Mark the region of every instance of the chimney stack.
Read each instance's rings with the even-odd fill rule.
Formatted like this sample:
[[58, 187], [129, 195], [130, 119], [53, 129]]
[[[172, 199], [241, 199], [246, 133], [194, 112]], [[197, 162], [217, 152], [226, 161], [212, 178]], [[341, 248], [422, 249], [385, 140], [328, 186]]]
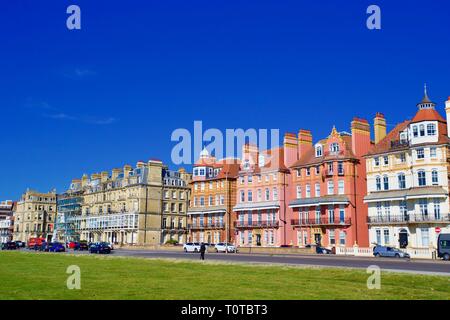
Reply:
[[284, 162], [285, 166], [289, 167], [295, 163], [298, 159], [298, 141], [297, 137], [295, 133], [285, 133], [284, 140]]
[[112, 175], [111, 177], [114, 182], [118, 177], [121, 171], [121, 169], [119, 168], [114, 168], [112, 171]]
[[89, 181], [88, 176], [87, 174], [83, 174], [82, 179], [82, 187], [88, 186], [87, 185]]
[[133, 168], [129, 165], [125, 165], [123, 168], [124, 177], [125, 179], [129, 177], [130, 172], [132, 169]]
[[386, 121], [384, 115], [384, 114], [378, 112], [377, 114], [376, 112], [376, 116], [374, 119], [374, 128], [375, 144], [377, 144], [386, 137]]
[[312, 150], [313, 146], [313, 140], [311, 132], [312, 131], [301, 129], [298, 134], [298, 159], [299, 159], [303, 156], [310, 150]]
[[108, 173], [107, 171], [103, 171], [101, 174], [101, 182], [103, 183], [107, 181], [108, 179], [109, 174]]
[[352, 150], [355, 156], [360, 157], [368, 153], [371, 145], [370, 134], [370, 126], [367, 120], [355, 117], [351, 123], [352, 143]]

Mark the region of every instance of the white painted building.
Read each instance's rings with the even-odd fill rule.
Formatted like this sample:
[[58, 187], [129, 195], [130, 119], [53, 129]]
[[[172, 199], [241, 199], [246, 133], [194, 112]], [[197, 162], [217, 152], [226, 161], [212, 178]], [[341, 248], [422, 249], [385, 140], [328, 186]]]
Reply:
[[[369, 239], [371, 244], [387, 245], [399, 248], [436, 248], [439, 233], [450, 233], [449, 198], [450, 130], [446, 121], [435, 108], [435, 103], [431, 102], [425, 88], [425, 97], [417, 106], [418, 110], [412, 120], [405, 121], [397, 125], [393, 130], [386, 134], [386, 121], [381, 113], [376, 115], [375, 122], [375, 145], [371, 152], [366, 156], [368, 193], [364, 200], [369, 205], [368, 213]], [[446, 104], [446, 109], [447, 120], [450, 116], [450, 97]]]

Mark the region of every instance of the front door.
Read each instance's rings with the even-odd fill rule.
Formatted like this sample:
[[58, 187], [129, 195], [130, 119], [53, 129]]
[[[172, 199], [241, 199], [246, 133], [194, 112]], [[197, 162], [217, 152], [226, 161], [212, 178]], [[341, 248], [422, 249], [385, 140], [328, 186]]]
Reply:
[[319, 233], [315, 233], [314, 236], [315, 244], [320, 245], [321, 245], [321, 234]]
[[403, 229], [399, 232], [399, 245], [401, 249], [407, 248], [408, 244], [408, 234], [407, 230]]
[[262, 235], [258, 234], [256, 236], [256, 242], [257, 246], [261, 246], [261, 236]]

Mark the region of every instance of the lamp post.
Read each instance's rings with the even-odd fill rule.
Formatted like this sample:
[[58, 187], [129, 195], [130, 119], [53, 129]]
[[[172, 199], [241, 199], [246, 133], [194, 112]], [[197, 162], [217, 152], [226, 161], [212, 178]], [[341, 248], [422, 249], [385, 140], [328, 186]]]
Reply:
[[229, 195], [228, 176], [228, 171], [225, 172], [226, 196], [227, 198], [225, 203], [226, 209], [225, 213], [226, 219], [225, 225], [226, 231], [226, 239], [225, 252], [227, 255], [228, 251], [228, 245], [229, 233], [228, 235], [229, 229], [229, 218], [228, 209]]

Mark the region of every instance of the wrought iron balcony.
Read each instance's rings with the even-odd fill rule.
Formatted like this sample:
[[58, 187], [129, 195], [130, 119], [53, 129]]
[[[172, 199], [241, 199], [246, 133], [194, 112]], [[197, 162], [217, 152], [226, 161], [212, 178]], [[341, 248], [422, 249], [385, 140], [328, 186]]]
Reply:
[[223, 229], [225, 228], [225, 224], [223, 223], [208, 223], [206, 224], [188, 224], [188, 230], [204, 230], [219, 229]]
[[391, 148], [393, 149], [407, 147], [409, 146], [409, 141], [405, 140], [398, 140], [394, 141], [391, 141]]
[[183, 232], [187, 230], [186, 228], [181, 226], [177, 226], [165, 225], [166, 226], [162, 226], [162, 230], [165, 231], [166, 231]]
[[351, 218], [346, 218], [342, 219], [338, 218], [333, 219], [329, 219], [329, 217], [321, 217], [320, 219], [316, 218], [299, 219], [295, 219], [291, 220], [291, 225], [296, 226], [347, 226], [351, 225]]
[[433, 212], [428, 214], [423, 214], [401, 215], [391, 215], [387, 216], [383, 215], [379, 216], [369, 216], [367, 220], [368, 224], [374, 225], [395, 224], [401, 224], [405, 225], [407, 224], [430, 223], [442, 223], [446, 224], [450, 223], [450, 214], [445, 214], [435, 215]]
[[278, 228], [279, 226], [279, 221], [235, 221], [234, 224], [235, 228], [243, 229], [260, 228]]

